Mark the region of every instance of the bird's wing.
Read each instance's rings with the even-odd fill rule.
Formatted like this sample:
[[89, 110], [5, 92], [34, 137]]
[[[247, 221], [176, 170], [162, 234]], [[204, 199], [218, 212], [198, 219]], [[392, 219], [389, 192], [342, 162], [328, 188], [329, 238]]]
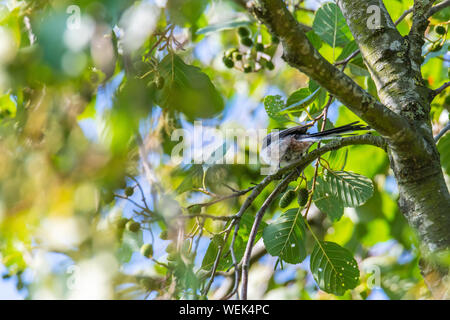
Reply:
[[296, 134], [305, 134], [310, 127], [314, 125], [312, 124], [307, 124], [309, 125], [299, 126], [298, 126], [290, 128], [280, 131], [279, 136], [281, 138], [291, 135]]
[[[310, 124], [302, 126], [298, 126], [286, 129], [279, 131], [277, 135], [278, 139], [281, 139], [287, 136], [295, 134], [305, 134], [306, 132], [313, 124]], [[267, 135], [263, 140], [263, 148], [266, 147], [271, 144], [273, 137], [273, 133], [275, 132], [272, 132]]]

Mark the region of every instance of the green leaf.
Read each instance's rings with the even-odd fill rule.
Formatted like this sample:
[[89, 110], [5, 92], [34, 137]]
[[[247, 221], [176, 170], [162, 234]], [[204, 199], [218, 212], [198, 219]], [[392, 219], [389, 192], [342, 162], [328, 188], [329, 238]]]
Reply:
[[[333, 222], [340, 220], [344, 212], [344, 206], [342, 201], [332, 193], [327, 182], [322, 179], [319, 175], [316, 180], [315, 191], [314, 189], [313, 200], [314, 202], [321, 212], [326, 213]], [[311, 189], [312, 185], [312, 181], [309, 182], [309, 188]]]
[[223, 110], [224, 106], [223, 100], [220, 94], [216, 89], [208, 76], [197, 67], [186, 64], [177, 54], [169, 54], [160, 62], [159, 71], [166, 84], [158, 94], [157, 101], [162, 108], [174, 109], [183, 112], [189, 119], [213, 117]]
[[359, 281], [359, 277], [360, 273], [357, 264], [350, 251], [333, 242], [317, 241], [310, 259], [310, 269], [319, 287], [326, 292], [338, 295], [343, 295], [346, 290], [355, 288]]
[[305, 239], [305, 226], [300, 208], [295, 208], [287, 211], [277, 219], [266, 227], [263, 233], [263, 238], [266, 249], [273, 256], [277, 256], [288, 263], [295, 264], [299, 263], [306, 258], [306, 250], [304, 241]]
[[177, 188], [175, 193], [181, 194], [190, 190], [196, 187], [202, 187], [203, 169], [202, 165], [197, 164], [193, 164], [187, 171], [187, 175], [186, 176]]
[[365, 77], [370, 76], [370, 74], [365, 65], [361, 56], [359, 56], [349, 62], [348, 66], [352, 74], [353, 74], [356, 76], [361, 76]]
[[346, 59], [348, 57], [354, 52], [359, 49], [358, 45], [357, 45], [356, 41], [350, 41], [350, 42], [346, 44], [341, 53], [338, 57], [337, 59], [338, 61]]
[[196, 33], [200, 35], [201, 34], [207, 35], [208, 34], [225, 30], [233, 29], [237, 28], [241, 26], [246, 26], [251, 24], [251, 21], [247, 20], [231, 20], [233, 21], [229, 21], [221, 23], [214, 24], [198, 29]]
[[322, 41], [320, 37], [313, 31], [315, 30], [312, 30], [308, 32], [307, 31], [306, 35], [309, 40], [316, 50], [319, 50], [322, 46]]
[[278, 121], [282, 121], [286, 119], [282, 116], [280, 114], [281, 111], [285, 105], [283, 100], [281, 96], [279, 95], [274, 95], [276, 96], [269, 95], [264, 98], [264, 104], [266, 112], [269, 117]]
[[312, 103], [313, 103], [320, 93], [321, 89], [323, 88], [318, 88], [313, 92], [310, 95], [310, 90], [307, 88], [301, 88], [293, 93], [288, 99], [286, 104], [286, 108], [282, 109], [282, 111], [297, 111], [301, 110], [305, 108]]
[[345, 19], [342, 13], [337, 5], [333, 3], [326, 3], [319, 8], [316, 12], [315, 18], [312, 26], [315, 33], [321, 37], [323, 41], [324, 41], [333, 47], [344, 47], [350, 40], [349, 36], [350, 32], [349, 28], [346, 23]]
[[450, 134], [447, 134], [440, 138], [438, 142], [437, 147], [440, 154], [440, 158], [442, 166], [445, 170], [447, 174], [450, 174]]
[[374, 189], [372, 181], [368, 178], [355, 173], [343, 171], [326, 171], [324, 179], [327, 184], [329, 189], [332, 194], [342, 201], [344, 207], [357, 207], [363, 204], [373, 195]]
[[15, 103], [11, 98], [9, 94], [5, 94], [0, 96], [0, 118], [1, 120], [4, 116], [11, 117], [15, 117], [17, 108]]
[[207, 168], [211, 167], [215, 164], [221, 164], [225, 163], [225, 157], [231, 145], [225, 141], [221, 146], [214, 150], [205, 162], [204, 167]]
[[207, 6], [209, 1], [205, 0], [168, 0], [166, 7], [168, 10], [170, 16], [170, 20], [175, 23], [182, 26], [187, 25], [185, 24], [195, 25], [197, 21], [203, 13]]
[[325, 105], [327, 101], [327, 91], [324, 89], [318, 84], [313, 80], [310, 80], [308, 84], [308, 85], [310, 92], [314, 92], [318, 89], [316, 88], [320, 88], [323, 90], [320, 90], [318, 95], [314, 103], [314, 107], [312, 109], [322, 110]]
[[118, 259], [123, 263], [129, 262], [132, 256], [133, 252], [139, 251], [143, 243], [143, 235], [142, 231], [136, 232], [131, 232], [125, 229], [122, 236], [122, 241], [117, 253], [118, 255]]

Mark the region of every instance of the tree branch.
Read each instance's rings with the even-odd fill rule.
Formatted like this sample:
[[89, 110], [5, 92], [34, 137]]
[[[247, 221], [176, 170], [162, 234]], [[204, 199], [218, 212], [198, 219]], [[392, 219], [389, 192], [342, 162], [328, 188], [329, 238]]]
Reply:
[[434, 141], [437, 143], [440, 138], [448, 131], [450, 130], [450, 121], [434, 138]]
[[[241, 296], [242, 300], [247, 300], [248, 278], [248, 274], [250, 263], [250, 259], [253, 246], [259, 226], [266, 211], [270, 205], [275, 199], [288, 185], [291, 181], [298, 177], [298, 173], [294, 170], [278, 185], [264, 202], [263, 204], [256, 214], [254, 222], [250, 233], [245, 252], [244, 253], [242, 267], [242, 287]], [[301, 171], [305, 168], [303, 167], [300, 171]]]
[[[339, 149], [349, 145], [354, 145], [369, 144], [386, 150], [386, 142], [382, 137], [365, 134], [367, 135], [356, 136], [335, 140], [307, 154], [295, 162], [288, 166], [281, 168], [274, 176], [290, 171], [290, 173], [274, 190], [264, 202], [263, 204], [256, 214], [254, 223], [251, 230], [242, 262], [242, 285], [241, 298], [245, 301], [247, 298], [248, 275], [249, 267], [249, 263], [254, 242], [261, 221], [267, 209], [273, 201], [297, 175], [299, 171], [303, 171], [309, 164], [322, 155], [330, 151]], [[237, 287], [238, 282], [235, 282], [235, 289]], [[238, 224], [235, 230], [237, 235]], [[237, 265], [235, 265], [235, 273], [237, 269]], [[239, 281], [239, 279], [235, 279], [235, 281]]]
[[450, 6], [450, 0], [445, 0], [447, 1], [442, 1], [442, 2], [434, 6], [428, 11], [427, 18], [431, 17], [431, 16], [440, 11]]
[[435, 97], [444, 91], [444, 90], [450, 86], [450, 81], [445, 83], [440, 87], [438, 88], [433, 91], [432, 97], [434, 100], [434, 96]]
[[290, 13], [282, 0], [260, 0], [258, 5], [254, 5], [250, 9], [258, 19], [268, 27], [270, 31], [281, 39], [284, 49], [283, 58], [292, 66], [298, 69], [306, 74], [316, 81], [372, 127], [384, 136], [394, 136], [400, 131], [408, 127], [408, 123], [402, 118], [384, 106], [364, 90], [344, 73], [331, 64], [319, 54], [309, 41], [296, 20]]
[[424, 35], [427, 27], [429, 23], [427, 14], [431, 8], [434, 0], [414, 0], [413, 10], [412, 25], [408, 36], [410, 43], [410, 55], [411, 59], [420, 65], [421, 60], [422, 56], [422, 48], [425, 42], [424, 39]]

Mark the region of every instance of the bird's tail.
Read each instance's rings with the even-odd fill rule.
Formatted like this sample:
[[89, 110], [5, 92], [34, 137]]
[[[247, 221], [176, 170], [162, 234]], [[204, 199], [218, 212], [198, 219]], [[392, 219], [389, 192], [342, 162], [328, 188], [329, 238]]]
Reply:
[[309, 134], [307, 136], [307, 140], [309, 137], [312, 141], [316, 141], [336, 138], [336, 137], [340, 138], [344, 134], [351, 133], [357, 131], [364, 130], [368, 130], [372, 129], [368, 126], [364, 125], [360, 125], [358, 121], [354, 122], [346, 125], [315, 133]]

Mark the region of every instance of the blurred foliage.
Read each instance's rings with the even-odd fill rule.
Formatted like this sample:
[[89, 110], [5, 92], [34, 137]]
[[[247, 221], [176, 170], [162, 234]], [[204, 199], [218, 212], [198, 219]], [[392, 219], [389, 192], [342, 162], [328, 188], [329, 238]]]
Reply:
[[[195, 130], [196, 120], [215, 129], [279, 128], [305, 122], [321, 115], [329, 97], [325, 90], [283, 62], [279, 41], [248, 15], [238, 1], [224, 0], [110, 1], [77, 1], [75, 6], [68, 0], [11, 1], [0, 3], [0, 262], [6, 269], [2, 281], [14, 281], [20, 294], [27, 298], [117, 298], [122, 299], [163, 298], [169, 299], [220, 298], [219, 293], [232, 291], [219, 276], [211, 285], [211, 268], [226, 278], [232, 274], [231, 238], [226, 232], [231, 220], [206, 218], [202, 216], [231, 216], [238, 211], [245, 198], [232, 195], [261, 181], [260, 164], [196, 163], [182, 166], [171, 155], [180, 142], [171, 138], [176, 129]], [[253, 298], [320, 299], [365, 299], [380, 288], [391, 299], [429, 297], [418, 268], [418, 241], [396, 206], [398, 193], [384, 151], [370, 146], [351, 146], [324, 156], [320, 162], [316, 191], [310, 198], [311, 209], [307, 221], [299, 216], [299, 204], [294, 200], [281, 212], [277, 199], [269, 208], [255, 238], [267, 246], [253, 264], [249, 277], [263, 290], [250, 290]], [[290, 1], [290, 9], [301, 23], [311, 28], [307, 37], [330, 63], [347, 58], [357, 47], [337, 6], [333, 3], [306, 9], [304, 1]], [[448, 81], [448, 10], [433, 16], [427, 33], [422, 74], [433, 89]], [[256, 212], [274, 187], [273, 182], [255, 200], [242, 218], [234, 246], [237, 260], [242, 258]], [[233, 149], [244, 151], [247, 161], [256, 155], [257, 146], [241, 141], [237, 135], [236, 140], [223, 142], [204, 155], [202, 159], [220, 160]], [[359, 55], [349, 62], [346, 73], [375, 96], [376, 89]], [[434, 131], [439, 132], [448, 120], [448, 94], [443, 93], [434, 100], [431, 113]], [[361, 120], [336, 101], [330, 108], [326, 128]], [[394, 21], [412, 5], [412, 0], [385, 1]], [[438, 143], [443, 167], [449, 175], [450, 134], [446, 134]], [[314, 167], [310, 165], [299, 180], [290, 183], [289, 190], [308, 187], [311, 193]], [[348, 271], [352, 278], [341, 278], [334, 249], [343, 253], [352, 268]], [[320, 272], [327, 255], [336, 283], [330, 287]], [[412, 21], [409, 16], [397, 26], [402, 34], [408, 33]], [[277, 235], [286, 225], [296, 232]], [[436, 25], [446, 28], [445, 34], [436, 33]], [[354, 264], [359, 266], [359, 279]]]

